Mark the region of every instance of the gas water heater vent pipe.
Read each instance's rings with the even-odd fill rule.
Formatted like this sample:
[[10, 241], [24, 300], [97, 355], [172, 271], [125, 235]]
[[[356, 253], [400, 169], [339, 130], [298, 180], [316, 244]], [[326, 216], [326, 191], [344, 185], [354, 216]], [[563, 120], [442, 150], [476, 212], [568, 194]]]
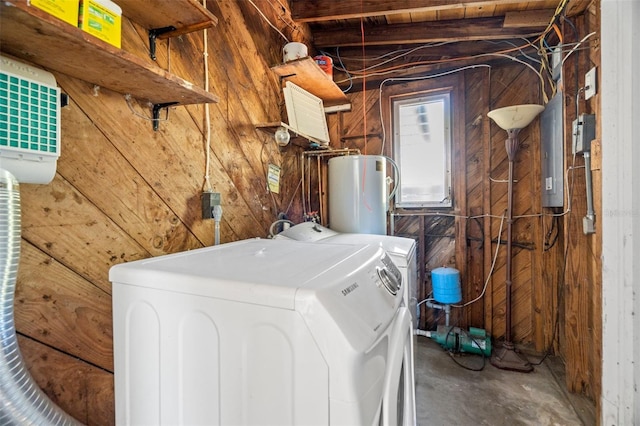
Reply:
[[19, 185], [13, 175], [4, 169], [0, 169], [0, 307], [0, 402], [0, 425], [76, 425], [80, 424], [51, 401], [33, 379], [27, 370], [19, 350], [15, 328], [13, 306], [20, 253], [21, 233]]

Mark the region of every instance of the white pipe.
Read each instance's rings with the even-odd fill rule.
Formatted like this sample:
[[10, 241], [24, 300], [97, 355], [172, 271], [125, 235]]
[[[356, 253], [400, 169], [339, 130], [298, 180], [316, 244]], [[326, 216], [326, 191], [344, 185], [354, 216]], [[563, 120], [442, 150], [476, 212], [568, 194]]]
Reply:
[[26, 368], [18, 346], [14, 321], [13, 307], [20, 252], [21, 234], [19, 186], [17, 180], [6, 170], [0, 168], [0, 313], [0, 425], [75, 425], [80, 424], [51, 401], [33, 379]]

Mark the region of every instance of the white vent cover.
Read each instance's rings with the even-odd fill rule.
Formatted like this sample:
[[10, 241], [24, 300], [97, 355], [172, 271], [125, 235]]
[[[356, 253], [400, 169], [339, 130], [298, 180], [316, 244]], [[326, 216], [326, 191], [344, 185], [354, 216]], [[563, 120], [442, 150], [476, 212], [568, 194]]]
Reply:
[[307, 137], [311, 140], [323, 146], [329, 145], [329, 135], [323, 103], [321, 99], [303, 89], [291, 82], [287, 81], [284, 89], [283, 89], [290, 128], [302, 136]]
[[9, 171], [20, 183], [49, 183], [54, 177], [58, 158], [60, 154], [60, 91], [52, 74], [43, 70], [0, 56], [0, 168]]

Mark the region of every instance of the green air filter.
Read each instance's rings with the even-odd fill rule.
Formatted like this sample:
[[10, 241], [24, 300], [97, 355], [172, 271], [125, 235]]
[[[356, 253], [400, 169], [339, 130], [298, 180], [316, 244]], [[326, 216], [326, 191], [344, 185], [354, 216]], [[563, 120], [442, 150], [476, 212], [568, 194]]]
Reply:
[[52, 74], [43, 70], [0, 56], [0, 169], [5, 169], [14, 175], [19, 182], [30, 183], [49, 183], [55, 175], [57, 160], [60, 154], [60, 91]]

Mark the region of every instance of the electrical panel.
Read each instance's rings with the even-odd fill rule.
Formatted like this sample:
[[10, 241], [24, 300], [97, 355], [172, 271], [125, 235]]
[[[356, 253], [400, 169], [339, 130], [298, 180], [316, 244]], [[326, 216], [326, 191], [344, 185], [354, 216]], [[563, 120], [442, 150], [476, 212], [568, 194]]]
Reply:
[[541, 158], [542, 162], [541, 166], [542, 174], [542, 207], [562, 207], [564, 203], [564, 137], [563, 114], [563, 92], [557, 92], [547, 105], [541, 115]]

